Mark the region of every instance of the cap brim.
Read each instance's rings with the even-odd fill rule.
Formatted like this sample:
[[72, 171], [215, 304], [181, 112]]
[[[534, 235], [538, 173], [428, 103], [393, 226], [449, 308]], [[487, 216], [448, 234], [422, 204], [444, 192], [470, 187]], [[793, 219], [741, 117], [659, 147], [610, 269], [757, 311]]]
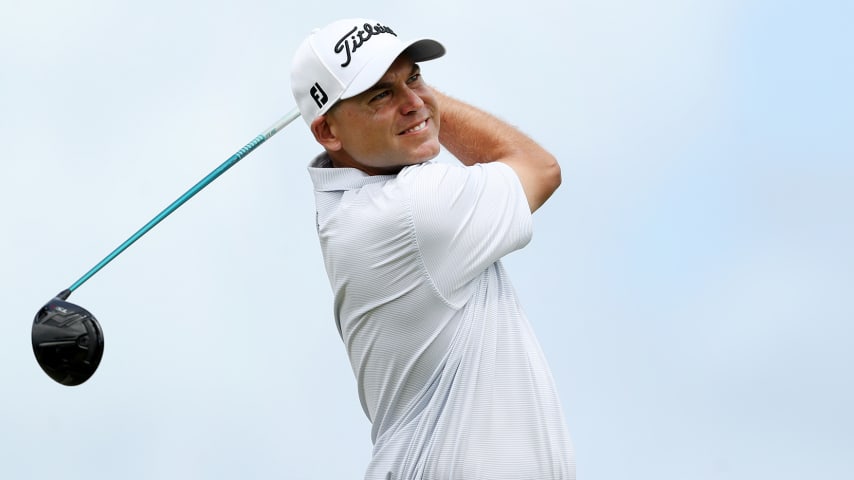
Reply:
[[446, 51], [442, 44], [432, 39], [418, 39], [402, 45], [399, 49], [394, 49], [377, 56], [368, 63], [356, 77], [351, 84], [346, 87], [339, 99], [341, 100], [353, 97], [362, 93], [376, 84], [383, 76], [394, 61], [402, 54], [406, 54], [415, 62], [429, 61], [443, 56]]
[[444, 46], [440, 43], [431, 39], [421, 39], [410, 42], [409, 46], [402, 51], [411, 57], [414, 62], [429, 61], [443, 56], [446, 52]]

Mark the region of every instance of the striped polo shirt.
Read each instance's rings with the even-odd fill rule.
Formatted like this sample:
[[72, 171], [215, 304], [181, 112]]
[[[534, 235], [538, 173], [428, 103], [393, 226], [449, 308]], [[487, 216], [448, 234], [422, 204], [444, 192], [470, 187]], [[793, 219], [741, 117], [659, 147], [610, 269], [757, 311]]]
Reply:
[[355, 376], [362, 407], [372, 423], [373, 456], [364, 478], [372, 480], [449, 479], [575, 479], [573, 452], [552, 375], [500, 260], [505, 255], [526, 245], [532, 237], [532, 218], [521, 184], [510, 166], [496, 162], [467, 167], [457, 164], [430, 162], [404, 168], [399, 174], [371, 176], [353, 168], [332, 168], [327, 154], [318, 156], [308, 168], [315, 190], [318, 236], [334, 298], [334, 316]]

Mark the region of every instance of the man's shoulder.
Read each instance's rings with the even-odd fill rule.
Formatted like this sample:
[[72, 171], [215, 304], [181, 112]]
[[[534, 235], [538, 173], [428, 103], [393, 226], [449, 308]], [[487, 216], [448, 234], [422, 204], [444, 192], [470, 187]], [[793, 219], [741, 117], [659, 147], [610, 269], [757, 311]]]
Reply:
[[481, 189], [487, 184], [496, 184], [493, 180], [502, 179], [501, 183], [508, 178], [516, 177], [512, 169], [503, 163], [497, 162], [478, 164], [467, 166], [459, 163], [431, 162], [410, 166], [403, 169], [395, 179], [403, 185], [417, 187], [422, 191], [438, 190]]
[[472, 174], [471, 167], [467, 167], [459, 163], [451, 163], [435, 161], [432, 161], [406, 167], [397, 175], [397, 180], [401, 182], [424, 183], [447, 183], [455, 178], [462, 179]]

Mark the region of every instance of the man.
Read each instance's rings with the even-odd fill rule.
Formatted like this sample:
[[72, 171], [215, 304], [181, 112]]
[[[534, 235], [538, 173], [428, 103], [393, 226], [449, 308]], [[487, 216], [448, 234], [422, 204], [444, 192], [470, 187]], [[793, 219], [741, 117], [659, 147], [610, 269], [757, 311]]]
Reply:
[[[373, 20], [347, 19], [313, 32], [298, 49], [292, 65], [292, 90], [303, 117], [323, 151], [308, 168], [315, 187], [319, 239], [334, 297], [334, 315], [355, 375], [361, 404], [372, 424], [373, 455], [365, 479], [574, 479], [573, 453], [555, 387], [545, 359], [499, 259], [529, 243], [532, 233], [531, 216], [560, 185], [560, 167], [551, 155], [519, 131], [488, 114], [434, 90], [425, 83], [418, 63], [441, 57], [446, 49], [433, 39], [402, 42], [388, 25]], [[432, 162], [443, 146], [463, 164]]]

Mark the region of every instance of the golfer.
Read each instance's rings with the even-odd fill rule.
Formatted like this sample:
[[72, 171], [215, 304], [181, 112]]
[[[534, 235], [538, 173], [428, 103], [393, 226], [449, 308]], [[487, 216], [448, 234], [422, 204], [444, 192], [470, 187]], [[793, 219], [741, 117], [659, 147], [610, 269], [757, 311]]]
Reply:
[[[334, 297], [334, 316], [357, 382], [361, 404], [372, 425], [373, 455], [364, 478], [372, 480], [449, 479], [575, 479], [574, 456], [553, 378], [500, 259], [527, 244], [532, 236], [532, 215], [561, 184], [561, 172], [555, 158], [529, 138], [497, 118], [431, 88], [422, 76], [419, 64], [442, 56], [446, 48], [432, 39], [403, 42], [394, 26], [368, 19], [346, 19], [314, 31], [296, 51], [291, 70], [292, 91], [302, 115], [323, 152], [310, 163], [309, 172], [315, 189], [317, 233]], [[434, 161], [443, 147], [457, 159], [457, 163]]]

